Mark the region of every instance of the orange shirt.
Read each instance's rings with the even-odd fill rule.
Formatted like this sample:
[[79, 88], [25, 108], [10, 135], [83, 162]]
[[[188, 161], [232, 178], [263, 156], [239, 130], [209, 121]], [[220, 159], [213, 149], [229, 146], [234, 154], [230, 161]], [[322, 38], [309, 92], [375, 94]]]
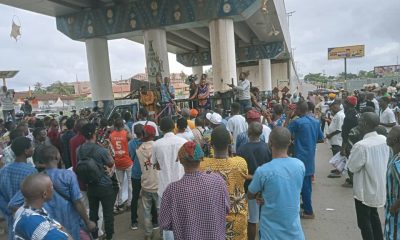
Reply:
[[115, 165], [118, 170], [123, 170], [128, 168], [132, 166], [133, 162], [129, 155], [128, 142], [128, 133], [125, 129], [120, 131], [114, 130], [110, 135], [110, 141], [114, 151], [114, 157]]

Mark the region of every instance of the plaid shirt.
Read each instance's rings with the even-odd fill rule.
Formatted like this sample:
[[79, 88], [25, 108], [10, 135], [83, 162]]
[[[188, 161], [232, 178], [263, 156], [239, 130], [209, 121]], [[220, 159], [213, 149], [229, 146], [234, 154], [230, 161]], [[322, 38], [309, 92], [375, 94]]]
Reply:
[[[23, 181], [26, 177], [37, 172], [37, 170], [27, 163], [14, 162], [8, 165], [0, 170], [0, 210], [6, 215], [9, 229], [9, 233], [12, 233], [12, 226], [13, 220], [12, 213], [8, 209], [8, 204], [13, 196], [18, 192]], [[9, 239], [13, 239], [13, 234], [9, 234]]]
[[171, 183], [166, 189], [163, 195], [161, 203], [159, 219], [161, 229], [166, 230], [173, 230], [175, 240], [187, 240], [194, 239], [225, 240], [226, 232], [226, 214], [229, 213], [230, 206], [228, 193], [225, 181], [218, 174], [208, 174], [201, 172], [197, 172], [189, 174], [187, 172], [179, 181]]

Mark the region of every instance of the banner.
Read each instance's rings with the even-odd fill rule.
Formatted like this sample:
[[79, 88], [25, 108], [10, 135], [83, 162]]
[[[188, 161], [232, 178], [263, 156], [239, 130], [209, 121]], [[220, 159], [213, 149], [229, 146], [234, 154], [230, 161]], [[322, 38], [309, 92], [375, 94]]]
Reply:
[[328, 60], [334, 60], [348, 58], [355, 58], [364, 57], [365, 55], [365, 46], [363, 45], [357, 45], [353, 46], [337, 47], [332, 48], [328, 48]]
[[400, 65], [391, 65], [387, 66], [380, 66], [374, 67], [374, 71], [376, 76], [379, 77], [387, 77], [396, 76], [400, 75]]

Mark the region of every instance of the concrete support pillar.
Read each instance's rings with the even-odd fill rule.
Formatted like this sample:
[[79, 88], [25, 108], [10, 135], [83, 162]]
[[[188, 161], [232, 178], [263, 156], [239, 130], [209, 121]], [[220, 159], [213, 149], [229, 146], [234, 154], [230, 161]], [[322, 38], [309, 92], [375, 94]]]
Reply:
[[213, 20], [209, 23], [210, 37], [211, 52], [213, 72], [213, 86], [215, 92], [220, 91], [225, 91], [231, 89], [227, 84], [231, 84], [233, 79], [233, 83], [237, 86], [236, 65], [235, 40], [234, 35], [234, 25], [232, 19], [216, 19], [218, 20]]
[[86, 43], [86, 49], [88, 64], [91, 88], [92, 98], [94, 105], [104, 109], [104, 112], [107, 113], [113, 108], [114, 98], [112, 88], [112, 84], [110, 66], [108, 48], [108, 44], [106, 39], [98, 38], [94, 38], [92, 39], [87, 39], [85, 43]]
[[260, 92], [261, 91], [272, 91], [272, 79], [271, 64], [271, 60], [269, 59], [262, 59], [260, 60], [259, 61], [259, 75], [261, 86]]
[[196, 67], [192, 67], [192, 73], [193, 75], [197, 75], [198, 80], [200, 80], [201, 76], [203, 73], [203, 66], [194, 66]]
[[144, 41], [146, 58], [147, 72], [149, 81], [155, 83], [157, 74], [161, 74], [162, 78], [171, 76], [170, 75], [166, 36], [166, 31], [162, 29], [152, 29], [144, 31]]

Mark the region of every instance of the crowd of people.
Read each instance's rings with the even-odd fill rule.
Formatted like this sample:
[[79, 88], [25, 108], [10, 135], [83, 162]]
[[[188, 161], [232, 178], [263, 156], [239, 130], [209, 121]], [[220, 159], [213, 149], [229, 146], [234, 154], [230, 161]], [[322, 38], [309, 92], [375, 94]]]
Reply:
[[[230, 85], [238, 94], [241, 99], [231, 104], [229, 111], [209, 110], [208, 100], [202, 98], [196, 108], [178, 108], [176, 120], [168, 116], [158, 119], [153, 119], [146, 104], [139, 109], [135, 118], [128, 112], [115, 115], [110, 119], [103, 119], [97, 108], [54, 119], [47, 117], [41, 120], [30, 114], [16, 125], [14, 121], [0, 121], [0, 137], [2, 153], [0, 168], [0, 209], [7, 222], [8, 239], [119, 239], [115, 232], [115, 214], [130, 211], [130, 228], [134, 231], [141, 227], [149, 240], [157, 230], [163, 239], [206, 239], [255, 240], [258, 234], [260, 239], [305, 239], [300, 219], [315, 219], [312, 201], [312, 189], [315, 182], [315, 161], [317, 144], [327, 142], [332, 148], [332, 157], [343, 159], [344, 168], [336, 164], [328, 177], [333, 178], [349, 175], [343, 186], [353, 188], [357, 221], [363, 239], [398, 239], [398, 210], [400, 206], [400, 160], [400, 129], [396, 115], [399, 111], [397, 96], [392, 96], [383, 89], [378, 94], [363, 91], [322, 94], [310, 92], [306, 98], [301, 94], [274, 96], [263, 102], [247, 83], [246, 74], [242, 74], [238, 86]], [[386, 204], [385, 225], [382, 229], [377, 209]], [[173, 98], [166, 79], [161, 97]], [[202, 82], [192, 94], [204, 96], [206, 83]], [[139, 217], [139, 208], [144, 209]]]

